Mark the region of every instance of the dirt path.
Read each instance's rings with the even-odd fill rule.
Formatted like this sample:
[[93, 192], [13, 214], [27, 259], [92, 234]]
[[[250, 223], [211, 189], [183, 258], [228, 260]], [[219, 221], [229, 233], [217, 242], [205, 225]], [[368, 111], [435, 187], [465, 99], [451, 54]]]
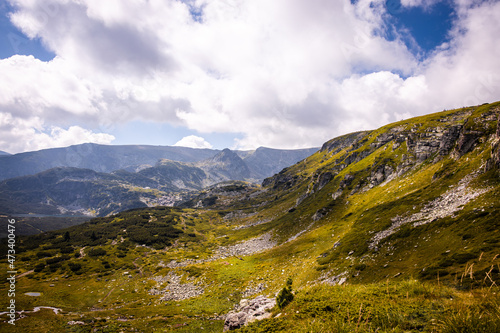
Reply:
[[34, 272], [34, 270], [30, 270], [30, 271], [25, 272], [17, 276], [16, 275], [16, 279], [23, 277]]
[[86, 247], [85, 245], [84, 247], [80, 249], [80, 259], [84, 257], [86, 256], [84, 255], [86, 255], [84, 251]]

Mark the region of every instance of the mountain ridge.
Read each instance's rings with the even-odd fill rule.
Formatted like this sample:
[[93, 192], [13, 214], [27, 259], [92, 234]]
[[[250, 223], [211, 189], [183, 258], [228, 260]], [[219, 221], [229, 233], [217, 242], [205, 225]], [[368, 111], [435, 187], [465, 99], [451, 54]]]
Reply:
[[[61, 148], [54, 148], [3, 156], [0, 162], [0, 180], [38, 173], [56, 167], [73, 167], [93, 170], [99, 172], [104, 172], [108, 173], [122, 169], [133, 172], [144, 168], [154, 166], [160, 159], [167, 159], [179, 162], [196, 163], [210, 158], [221, 152], [221, 150], [201, 148], [195, 148], [172, 146], [130, 145], [103, 145], [87, 143]], [[291, 150], [286, 150], [263, 148], [289, 157], [283, 161], [286, 165], [290, 165], [306, 157], [319, 148], [311, 148]], [[271, 175], [276, 168], [281, 169], [283, 163], [276, 163], [272, 164], [273, 169], [258, 174], [261, 179], [264, 175]], [[252, 151], [235, 151], [244, 156], [263, 149], [259, 148]]]
[[[245, 162], [237, 153], [225, 148], [213, 156], [197, 162], [183, 162], [160, 158], [153, 166], [144, 165], [130, 172], [125, 168], [109, 172], [100, 172], [90, 169], [67, 167], [57, 167], [32, 175], [10, 178], [0, 182], [0, 212], [19, 214], [81, 214], [95, 216], [102, 216], [128, 209], [165, 204], [171, 205], [178, 201], [190, 199], [189, 191], [197, 191], [220, 182], [239, 180], [257, 182], [261, 180], [251, 178], [251, 175], [269, 176], [272, 169], [281, 168], [305, 155], [317, 149], [293, 150], [287, 151], [275, 150], [270, 153], [283, 155], [287, 158], [267, 164], [255, 172], [251, 171]], [[65, 188], [70, 193], [67, 197], [58, 194]], [[132, 156], [133, 161], [138, 163], [138, 156]], [[258, 157], [252, 160], [253, 165], [257, 164]], [[88, 159], [93, 160], [98, 158], [98, 154]], [[73, 172], [73, 181], [67, 180]], [[92, 177], [79, 177], [83, 173]], [[38, 184], [38, 188], [33, 188], [33, 184]], [[123, 205], [119, 200], [124, 200]]]

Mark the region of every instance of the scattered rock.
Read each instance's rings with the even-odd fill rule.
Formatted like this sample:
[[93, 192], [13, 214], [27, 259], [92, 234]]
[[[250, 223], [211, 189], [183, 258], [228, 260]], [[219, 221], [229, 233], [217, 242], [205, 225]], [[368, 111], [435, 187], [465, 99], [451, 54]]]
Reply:
[[456, 212], [462, 209], [467, 203], [490, 190], [489, 188], [475, 189], [468, 187], [469, 184], [478, 174], [472, 174], [467, 176], [459, 182], [457, 186], [449, 190], [441, 196], [430, 202], [419, 212], [418, 212], [406, 217], [402, 217], [398, 216], [392, 219], [392, 225], [387, 229], [377, 233], [372, 239], [369, 245], [369, 249], [375, 249], [378, 243], [383, 239], [393, 234], [403, 225], [412, 222], [414, 227], [426, 224], [448, 216], [452, 216]]
[[196, 260], [192, 259], [188, 259], [180, 262], [173, 260], [165, 266], [169, 268], [174, 268], [185, 267], [190, 265], [211, 262], [219, 259], [223, 259], [234, 256], [238, 257], [247, 256], [252, 254], [261, 252], [276, 246], [276, 242], [271, 240], [271, 234], [267, 232], [267, 234], [238, 243], [234, 245], [223, 247], [219, 247], [215, 252], [217, 253], [209, 259], [200, 259]]
[[[266, 285], [264, 283], [260, 283], [255, 287], [248, 287], [243, 293], [243, 297], [249, 297], [254, 295], [260, 293], [266, 289]], [[241, 307], [241, 302], [240, 305]]]
[[267, 298], [263, 296], [259, 296], [254, 299], [249, 300], [244, 299], [240, 301], [240, 305], [233, 311], [229, 312], [226, 317], [224, 325], [224, 332], [237, 329], [254, 321], [265, 319], [270, 317], [272, 315], [266, 311], [272, 309], [276, 304], [276, 300], [271, 298]]
[[277, 243], [271, 240], [271, 234], [267, 233], [259, 237], [235, 244], [235, 245], [225, 247], [221, 247], [216, 250], [216, 254], [212, 259], [216, 259], [234, 256], [245, 256], [260, 252], [275, 247]]
[[163, 290], [157, 288], [153, 288], [148, 292], [152, 295], [162, 295], [161, 300], [166, 301], [178, 301], [191, 298], [196, 297], [204, 293], [204, 288], [200, 286], [200, 283], [194, 284], [193, 282], [181, 283], [182, 276], [177, 275], [173, 272], [169, 272], [166, 277], [158, 276], [151, 279], [160, 284], [163, 283], [169, 283]]

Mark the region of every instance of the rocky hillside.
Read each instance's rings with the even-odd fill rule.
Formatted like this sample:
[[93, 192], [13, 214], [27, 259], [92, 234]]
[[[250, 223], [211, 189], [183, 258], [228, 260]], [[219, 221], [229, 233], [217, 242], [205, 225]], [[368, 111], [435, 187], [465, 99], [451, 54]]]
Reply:
[[[85, 224], [18, 240], [20, 257], [17, 269], [25, 274], [17, 280], [19, 306], [30, 311], [34, 304], [61, 308], [63, 312], [24, 312], [28, 315], [15, 324], [21, 329], [121, 331], [221, 332], [224, 328], [242, 332], [399, 332], [470, 332], [477, 328], [486, 332], [497, 332], [500, 327], [500, 148], [500, 107], [499, 103], [442, 112], [390, 124], [374, 131], [357, 132], [328, 141], [318, 152], [266, 179], [260, 187], [237, 181], [207, 187], [183, 207], [138, 209], [92, 220]], [[285, 286], [294, 293], [294, 298], [280, 308], [273, 302]], [[41, 292], [35, 300], [24, 292]]]
[[0, 183], [0, 211], [5, 214], [26, 214], [31, 213], [53, 215], [75, 214], [80, 215], [105, 215], [127, 209], [142, 207], [147, 207], [144, 199], [154, 199], [157, 195], [152, 191], [142, 191], [134, 189], [120, 178], [114, 175], [96, 172], [92, 170], [73, 168], [55, 168], [35, 175], [20, 177], [6, 180]]

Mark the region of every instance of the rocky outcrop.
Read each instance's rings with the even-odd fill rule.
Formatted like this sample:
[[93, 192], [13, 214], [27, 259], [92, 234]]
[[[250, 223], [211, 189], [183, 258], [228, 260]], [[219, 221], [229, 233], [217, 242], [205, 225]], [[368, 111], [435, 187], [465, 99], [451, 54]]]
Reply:
[[323, 218], [328, 212], [326, 209], [323, 208], [318, 210], [313, 214], [312, 219], [312, 220], [316, 222]]
[[276, 300], [262, 296], [259, 296], [254, 299], [250, 300], [244, 299], [241, 300], [239, 306], [237, 306], [235, 310], [228, 313], [224, 325], [224, 332], [232, 330], [235, 330], [244, 326], [247, 324], [257, 320], [261, 320], [269, 317], [272, 315], [266, 311], [272, 309], [276, 304]]
[[439, 148], [439, 154], [440, 156], [447, 155], [452, 150], [456, 143], [460, 135], [460, 133], [463, 127], [462, 125], [454, 125], [456, 126], [451, 126], [443, 135], [441, 138]]
[[333, 155], [351, 146], [355, 150], [357, 147], [356, 143], [360, 143], [370, 132], [364, 131], [362, 132], [357, 132], [349, 134], [336, 138], [324, 143], [320, 151], [322, 152], [327, 151]]
[[291, 175], [288, 171], [287, 173], [288, 168], [284, 169], [279, 173], [271, 177], [265, 179], [262, 183], [262, 187], [267, 187], [272, 186], [273, 189], [277, 189], [284, 190], [288, 189], [292, 187], [299, 181], [299, 177], [295, 175]]
[[380, 184], [391, 177], [394, 173], [394, 168], [392, 167], [388, 164], [382, 164], [377, 167], [377, 168], [373, 170], [371, 175], [370, 178], [370, 182], [372, 186], [375, 186]]
[[313, 187], [313, 192], [319, 191], [320, 190], [333, 179], [336, 175], [336, 174], [330, 171], [327, 171], [322, 173], [317, 176], [317, 179]]
[[455, 150], [456, 157], [460, 158], [461, 157], [472, 150], [478, 142], [479, 138], [481, 137], [482, 133], [477, 131], [468, 131], [466, 132], [461, 132], [460, 136], [457, 143], [457, 146]]
[[497, 122], [496, 138], [499, 138], [500, 140], [500, 114], [499, 114]]

